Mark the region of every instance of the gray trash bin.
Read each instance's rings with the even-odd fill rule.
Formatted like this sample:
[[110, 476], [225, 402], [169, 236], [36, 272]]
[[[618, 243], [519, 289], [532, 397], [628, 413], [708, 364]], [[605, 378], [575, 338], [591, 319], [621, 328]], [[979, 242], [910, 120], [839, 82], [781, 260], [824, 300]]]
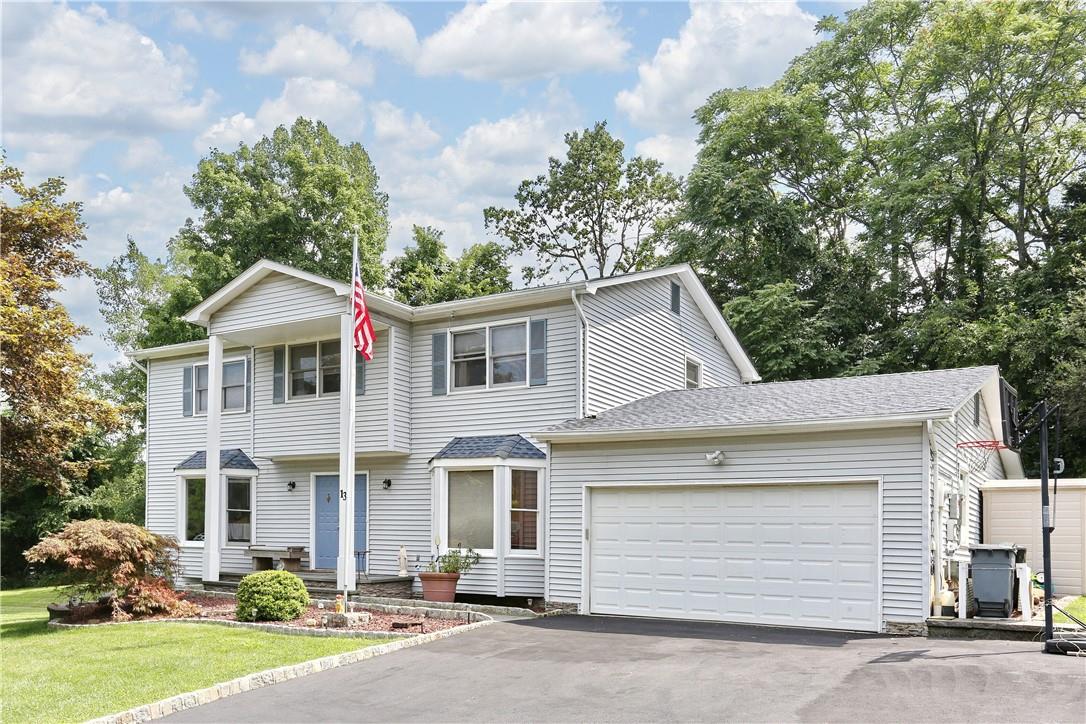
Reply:
[[972, 557], [971, 568], [974, 602], [979, 617], [990, 617], [1009, 618], [1015, 608], [1015, 564], [1018, 557], [1018, 547], [1013, 544], [984, 544], [971, 546]]

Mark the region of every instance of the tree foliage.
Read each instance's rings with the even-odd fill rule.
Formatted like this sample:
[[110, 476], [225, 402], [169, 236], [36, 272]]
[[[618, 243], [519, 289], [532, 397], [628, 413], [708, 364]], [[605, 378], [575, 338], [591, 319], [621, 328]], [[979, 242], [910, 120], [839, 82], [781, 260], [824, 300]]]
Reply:
[[414, 244], [407, 247], [402, 255], [394, 259], [390, 266], [390, 286], [397, 300], [414, 305], [429, 304], [504, 292], [512, 289], [507, 262], [508, 251], [496, 242], [479, 243], [467, 248], [457, 260], [450, 258], [442, 238], [443, 232], [432, 227], [413, 226]]
[[[1085, 264], [1082, 178], [1086, 167], [1086, 8], [1071, 2], [873, 3], [819, 24], [827, 38], [797, 58], [780, 80], [766, 89], [726, 89], [715, 93], [695, 115], [701, 126], [699, 158], [687, 181], [685, 209], [667, 228], [672, 257], [691, 262], [747, 332], [744, 340], [771, 379], [998, 363], [1027, 404], [1045, 395], [1067, 402], [1070, 419], [1081, 360], [1074, 352], [1081, 343], [1067, 322], [1077, 308]], [[757, 329], [794, 335], [817, 354], [799, 354], [799, 348]], [[1086, 425], [1064, 428], [1067, 439], [1086, 443]], [[1077, 465], [1086, 465], [1086, 454], [1074, 453]]]
[[537, 264], [522, 271], [527, 282], [544, 279], [553, 272], [563, 277], [602, 278], [645, 268], [655, 260], [657, 224], [673, 212], [680, 198], [680, 182], [664, 170], [657, 160], [637, 156], [625, 161], [623, 142], [611, 135], [603, 121], [587, 130], [565, 134], [566, 158], [550, 158], [547, 174], [522, 181], [515, 195], [517, 209], [490, 207], [483, 212], [487, 226], [509, 241], [512, 253], [535, 255]]

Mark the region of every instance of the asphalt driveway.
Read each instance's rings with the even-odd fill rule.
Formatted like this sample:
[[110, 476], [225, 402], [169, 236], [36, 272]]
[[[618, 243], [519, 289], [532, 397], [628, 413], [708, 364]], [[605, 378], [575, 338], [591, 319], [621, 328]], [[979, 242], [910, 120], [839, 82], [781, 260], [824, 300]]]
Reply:
[[619, 618], [565, 616], [538, 620], [506, 622], [315, 675], [256, 690], [175, 715], [171, 720], [196, 722], [435, 721], [961, 721], [1083, 721], [1086, 710], [1086, 659], [1042, 654], [1040, 644], [997, 641], [952, 641]]

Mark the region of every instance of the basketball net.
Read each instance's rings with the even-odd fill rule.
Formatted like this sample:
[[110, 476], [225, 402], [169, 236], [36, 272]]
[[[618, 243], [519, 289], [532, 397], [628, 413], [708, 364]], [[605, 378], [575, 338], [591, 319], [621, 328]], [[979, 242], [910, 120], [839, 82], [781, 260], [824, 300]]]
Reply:
[[1006, 445], [997, 440], [970, 440], [957, 443], [955, 447], [959, 450], [959, 459], [963, 466], [971, 473], [980, 473], [986, 469], [994, 453], [1002, 449], [1007, 449]]

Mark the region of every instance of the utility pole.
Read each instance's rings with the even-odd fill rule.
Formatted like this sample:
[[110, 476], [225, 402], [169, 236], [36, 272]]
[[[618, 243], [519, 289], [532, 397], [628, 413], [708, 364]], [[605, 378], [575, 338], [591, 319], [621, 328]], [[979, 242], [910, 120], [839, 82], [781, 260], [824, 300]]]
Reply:
[[1048, 408], [1047, 401], [1043, 400], [1039, 403], [1039, 452], [1041, 495], [1042, 543], [1044, 587], [1045, 648], [1046, 652], [1063, 653], [1052, 647], [1054, 634], [1053, 629], [1051, 555], [1051, 535], [1054, 525], [1052, 518], [1049, 491]]

